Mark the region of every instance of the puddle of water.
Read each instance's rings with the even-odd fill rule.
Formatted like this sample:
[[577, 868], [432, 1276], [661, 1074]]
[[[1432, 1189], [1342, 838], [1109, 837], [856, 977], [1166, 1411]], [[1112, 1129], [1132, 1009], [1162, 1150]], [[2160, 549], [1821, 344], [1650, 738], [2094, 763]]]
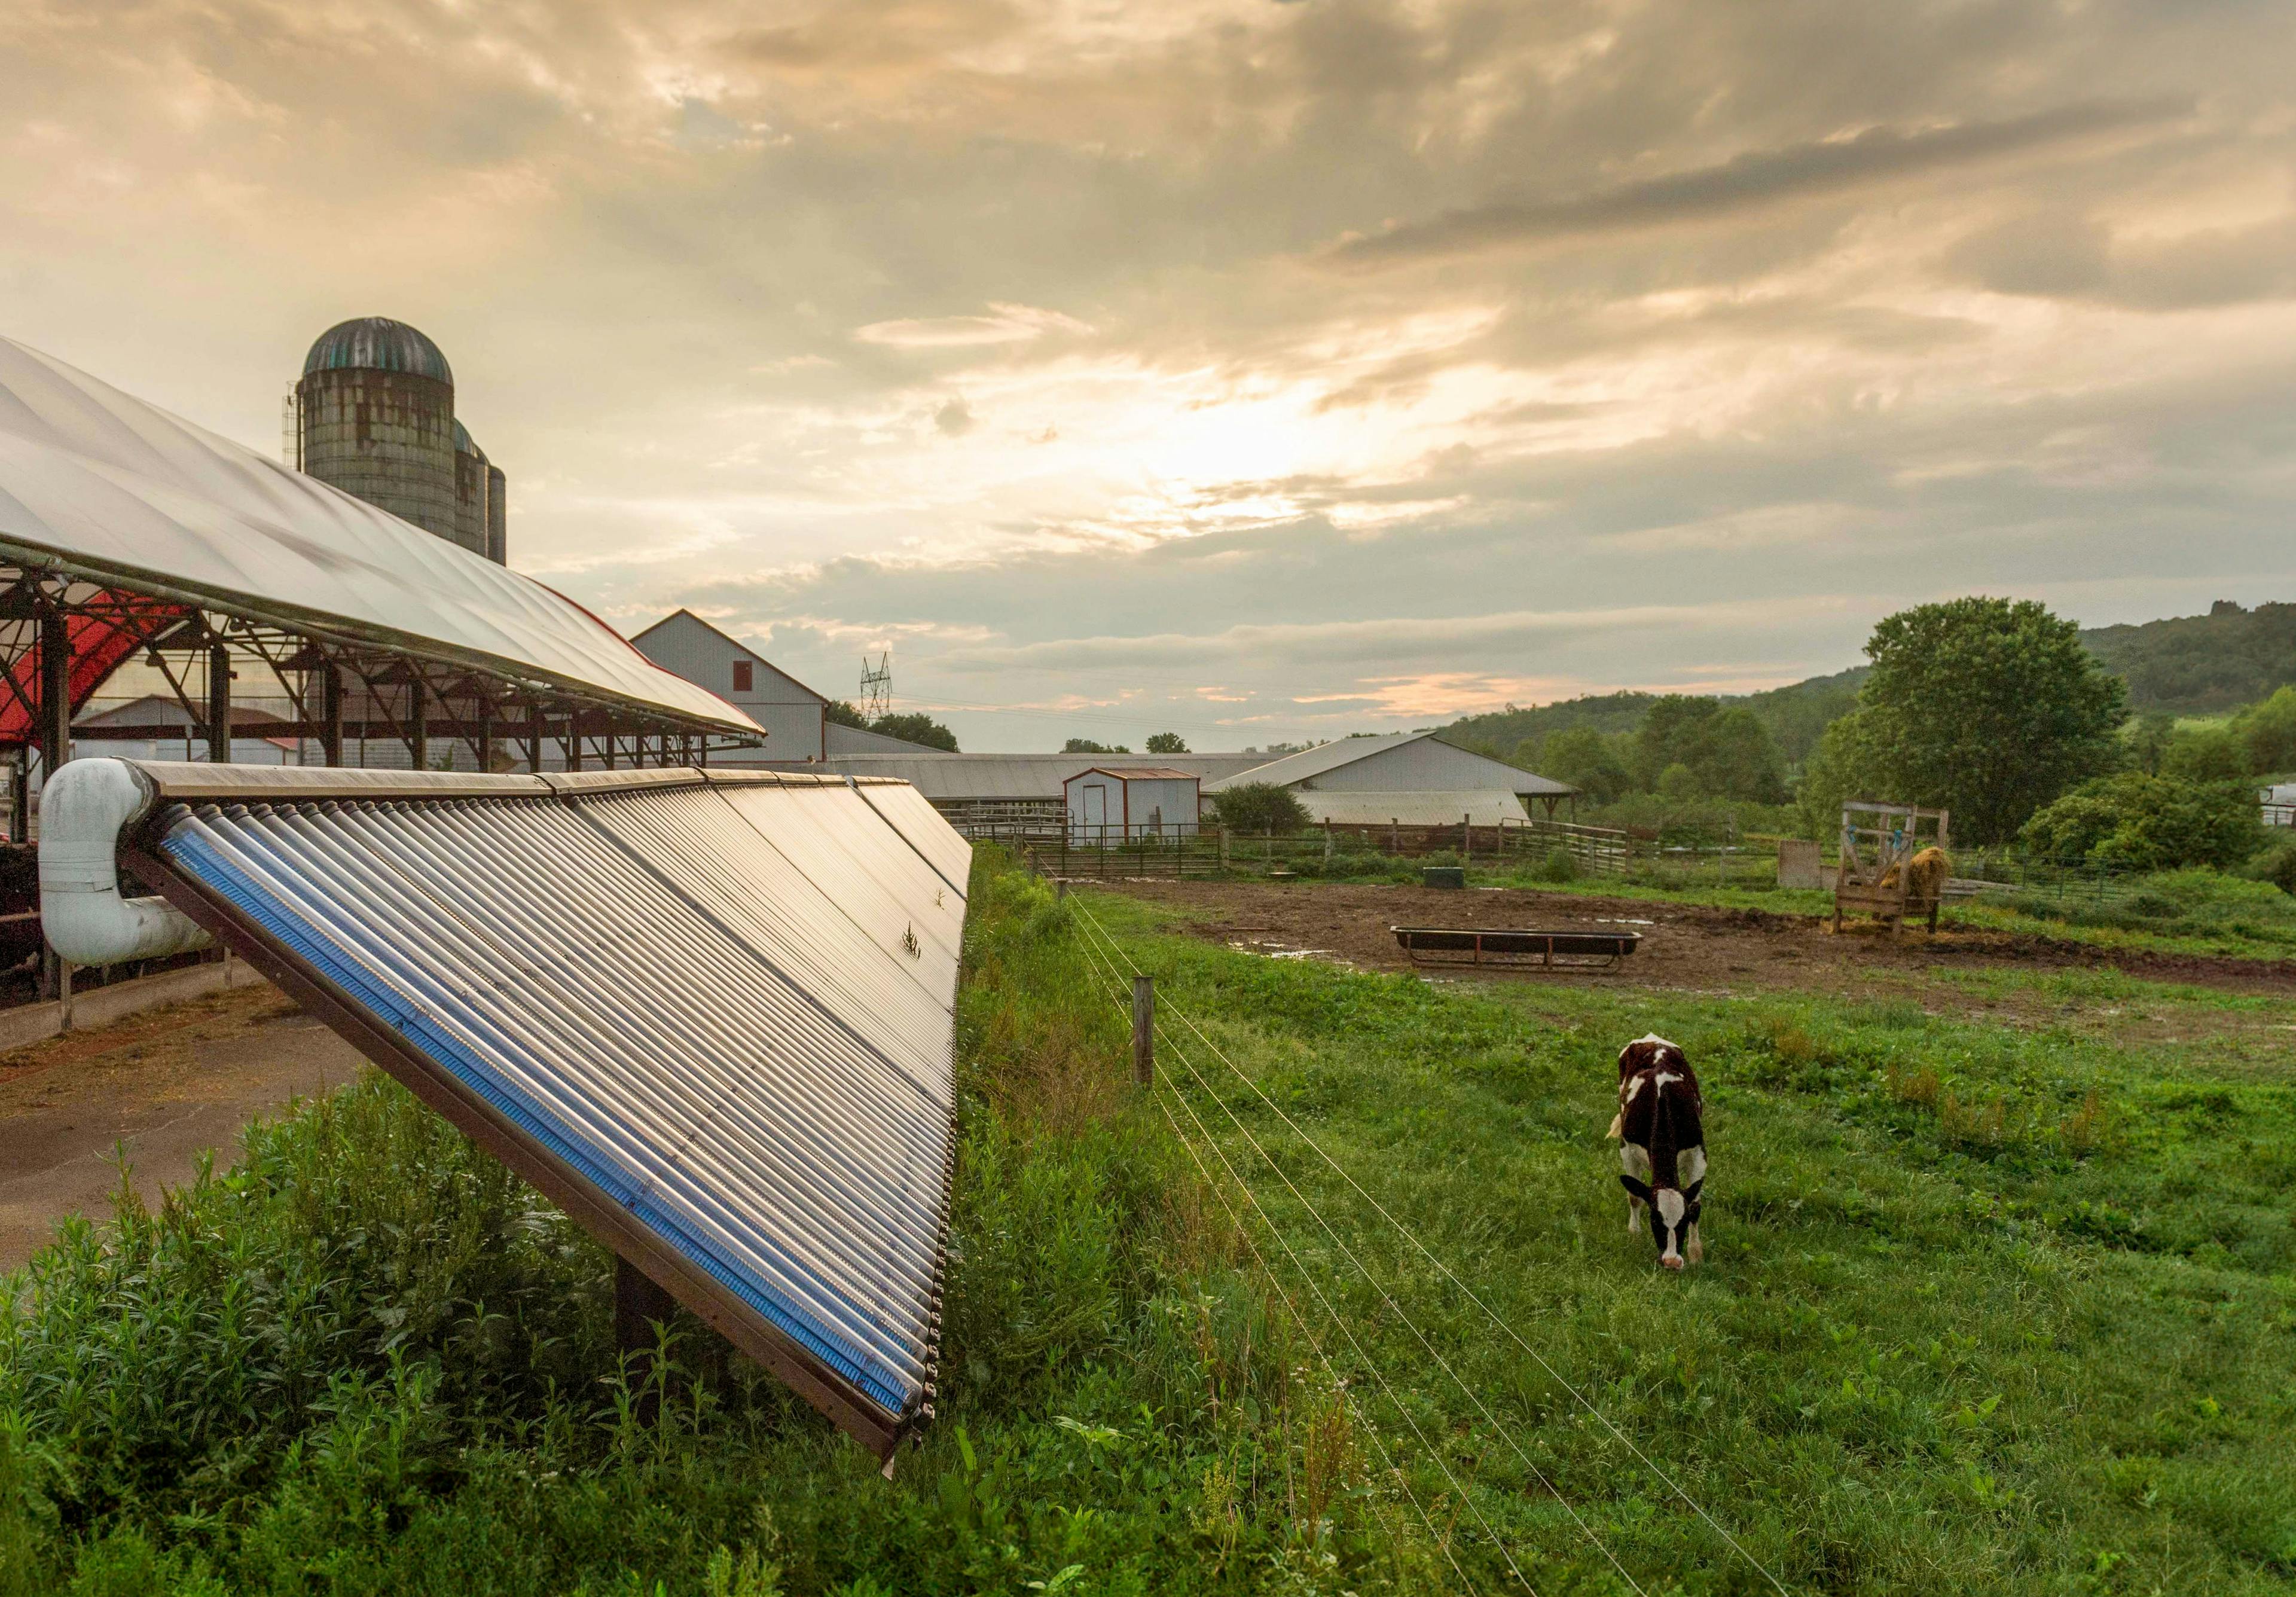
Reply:
[[1339, 963], [1345, 964], [1333, 951], [1308, 948], [1295, 948], [1274, 940], [1254, 938], [1248, 941], [1230, 940], [1227, 946], [1235, 950], [1274, 959], [1298, 960], [1315, 958], [1330, 959]]
[[1653, 926], [1657, 923], [1654, 920], [1626, 917], [1595, 917], [1595, 922], [1600, 923], [1646, 926]]

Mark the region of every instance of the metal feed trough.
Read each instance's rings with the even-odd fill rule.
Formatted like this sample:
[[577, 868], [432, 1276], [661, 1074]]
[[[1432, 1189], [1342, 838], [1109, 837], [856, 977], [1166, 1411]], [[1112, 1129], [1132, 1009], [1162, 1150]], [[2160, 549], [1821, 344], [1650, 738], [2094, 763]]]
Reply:
[[1399, 946], [1415, 963], [1557, 969], [1607, 969], [1635, 951], [1641, 939], [1640, 933], [1597, 931], [1550, 932], [1516, 929], [1412, 927], [1390, 927]]

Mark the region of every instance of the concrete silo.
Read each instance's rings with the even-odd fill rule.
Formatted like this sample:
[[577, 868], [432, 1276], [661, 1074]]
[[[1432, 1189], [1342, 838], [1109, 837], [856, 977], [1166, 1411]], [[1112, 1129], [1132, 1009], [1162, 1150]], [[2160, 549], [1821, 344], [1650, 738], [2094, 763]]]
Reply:
[[476, 444], [459, 420], [453, 424], [457, 510], [455, 540], [466, 549], [483, 555], [488, 553], [488, 491], [489, 465], [483, 451]]
[[453, 542], [464, 543], [457, 490], [452, 372], [439, 348], [418, 330], [387, 318], [367, 317], [345, 322], [325, 332], [310, 348], [297, 390], [302, 467], [308, 473]]
[[506, 564], [506, 476], [501, 469], [489, 464], [488, 468], [487, 529], [486, 556], [498, 564]]

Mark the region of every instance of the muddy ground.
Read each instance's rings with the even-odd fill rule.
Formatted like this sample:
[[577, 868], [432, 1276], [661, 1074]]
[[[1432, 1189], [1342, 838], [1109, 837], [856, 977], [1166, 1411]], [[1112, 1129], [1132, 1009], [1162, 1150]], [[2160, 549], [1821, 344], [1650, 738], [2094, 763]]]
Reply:
[[125, 1156], [144, 1201], [156, 1208], [164, 1189], [189, 1181], [201, 1155], [213, 1150], [219, 1167], [234, 1162], [242, 1127], [256, 1115], [275, 1113], [297, 1096], [317, 1094], [351, 1080], [364, 1063], [353, 1049], [272, 988], [255, 987], [212, 995], [0, 1054], [0, 1272], [22, 1265], [69, 1214], [104, 1217], [119, 1178], [116, 1157]]
[[[2069, 941], [1956, 928], [1949, 921], [1935, 937], [1915, 928], [1895, 939], [1869, 921], [1833, 933], [1830, 918], [1521, 889], [1445, 890], [1399, 885], [1142, 880], [1106, 884], [1112, 889], [1185, 912], [1186, 929], [1203, 938], [1267, 954], [1332, 958], [1360, 969], [1458, 974], [1516, 981], [1639, 986], [1694, 991], [1767, 988], [1915, 996], [1936, 1008], [1941, 972], [2113, 969], [2131, 977], [2266, 995], [2296, 997], [2296, 963], [2104, 950]], [[1635, 931], [1644, 939], [1635, 953], [1607, 970], [1505, 971], [1413, 965], [1390, 934], [1394, 925]], [[1972, 991], [1964, 1007], [1991, 1010], [2001, 1000]]]

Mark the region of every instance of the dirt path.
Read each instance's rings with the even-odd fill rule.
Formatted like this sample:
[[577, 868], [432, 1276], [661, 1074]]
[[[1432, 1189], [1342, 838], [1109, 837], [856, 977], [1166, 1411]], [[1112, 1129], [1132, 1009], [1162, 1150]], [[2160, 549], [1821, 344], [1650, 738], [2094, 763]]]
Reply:
[[[1143, 880], [1108, 884], [1120, 891], [1187, 912], [1187, 930], [1208, 938], [1272, 954], [1310, 950], [1368, 970], [1421, 970], [1399, 950], [1389, 929], [1396, 925], [1508, 927], [1636, 931], [1644, 938], [1636, 952], [1609, 970], [1507, 973], [1461, 971], [1505, 979], [1579, 982], [1710, 991], [1759, 987], [1887, 995], [1895, 989], [1934, 998], [1939, 984], [1925, 979], [1941, 971], [2109, 968], [2134, 977], [2296, 999], [2296, 964], [2112, 951], [2071, 942], [1972, 930], [1911, 931], [1895, 940], [1867, 924], [1833, 935], [1828, 921], [1805, 915], [1520, 889], [1445, 890], [1392, 885]], [[1989, 1002], [1972, 995], [1966, 1007], [1990, 1008]]]
[[218, 1164], [230, 1164], [241, 1128], [252, 1118], [348, 1081], [363, 1065], [356, 1051], [267, 986], [234, 991], [134, 1017], [113, 1027], [77, 1032], [0, 1056], [0, 1272], [23, 1265], [70, 1214], [104, 1215], [119, 1178], [113, 1161], [115, 1145], [124, 1143], [137, 1192], [155, 1206], [164, 1188], [187, 1182], [202, 1151], [217, 1150]]

